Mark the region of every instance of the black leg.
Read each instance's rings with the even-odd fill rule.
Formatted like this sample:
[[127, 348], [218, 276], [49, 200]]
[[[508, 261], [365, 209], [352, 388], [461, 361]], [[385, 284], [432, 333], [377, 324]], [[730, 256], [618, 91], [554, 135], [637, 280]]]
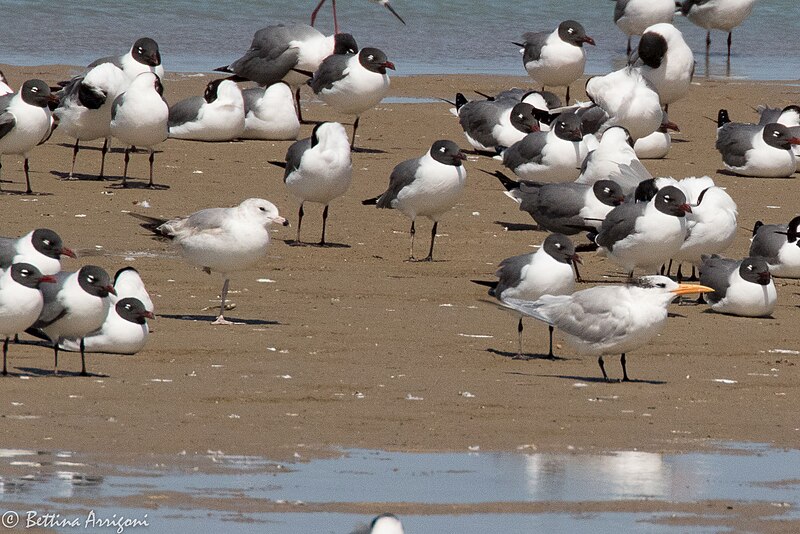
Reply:
[[730, 60], [731, 54], [732, 36], [732, 32], [728, 32], [727, 45], [727, 56], [729, 62]]
[[583, 282], [582, 278], [579, 271], [577, 262], [572, 262], [572, 264], [575, 274], [575, 278], [576, 282], [581, 283]]
[[664, 107], [664, 112], [667, 113], [668, 113], [668, 110], [669, 104], [665, 104]]
[[683, 278], [682, 268], [682, 264], [679, 264], [678, 269], [676, 275], [676, 280], [680, 283], [682, 282]]
[[54, 351], [54, 375], [58, 375], [58, 343], [56, 340], [53, 345]]
[[80, 375], [83, 376], [89, 376], [86, 369], [85, 358], [85, 345], [84, 338], [81, 338], [80, 343], [80, 348], [82, 368]]
[[354, 122], [353, 127], [353, 131], [351, 141], [351, 149], [352, 151], [355, 147], [356, 132], [359, 124], [360, 117], [358, 116], [357, 116]]
[[522, 316], [520, 316], [518, 324], [518, 358], [522, 358], [523, 354], [522, 345], [523, 321]]
[[432, 255], [434, 247], [434, 244], [438, 226], [438, 221], [434, 221], [431, 233], [431, 240], [430, 244], [429, 253], [427, 257], [421, 261], [433, 261]]
[[698, 297], [696, 301], [697, 304], [706, 304], [706, 301], [703, 294], [701, 293]]
[[149, 188], [153, 188], [154, 187], [153, 178], [154, 156], [154, 149], [150, 148], [149, 163], [149, 182], [148, 186]]
[[26, 186], [27, 184], [26, 194], [33, 194], [30, 182], [29, 171], [29, 161], [27, 157], [24, 160], [24, 172], [26, 179]]
[[302, 221], [304, 214], [303, 202], [301, 202], [300, 205], [298, 215], [298, 224], [295, 243], [300, 244], [301, 243], [300, 238], [300, 233], [302, 222]]
[[630, 56], [632, 51], [631, 42], [632, 38], [633, 37], [629, 36], [627, 42], [627, 56]]
[[604, 365], [604, 361], [602, 356], [601, 354], [598, 358], [598, 363], [601, 369], [602, 375], [603, 373], [603, 377], [606, 381], [610, 381], [605, 370]]
[[108, 138], [105, 138], [101, 151], [101, 165], [100, 169], [99, 180], [104, 180], [104, 168], [106, 155], [108, 151], [108, 146], [109, 142]]
[[570, 101], [570, 87], [571, 86], [567, 85], [566, 94], [566, 105], [569, 105]]
[[302, 116], [302, 113], [300, 103], [300, 88], [299, 86], [296, 90], [294, 95], [296, 108], [298, 119], [300, 123], [304, 123]]
[[325, 205], [322, 216], [323, 219], [322, 224], [322, 234], [321, 239], [319, 245], [324, 247], [326, 243], [325, 239], [326, 227], [327, 219], [329, 211], [329, 206]]
[[549, 350], [548, 357], [552, 360], [556, 359], [553, 350], [553, 338], [554, 328], [552, 325], [548, 325], [549, 335]]
[[695, 265], [692, 265], [692, 270], [691, 274], [690, 281], [697, 281], [698, 279], [696, 275], [696, 272]]
[[622, 352], [620, 361], [622, 366], [623, 372], [623, 377], [622, 381], [625, 382], [630, 381], [628, 375], [627, 376], [626, 363], [626, 356], [624, 352], [623, 354]]
[[128, 166], [130, 158], [130, 147], [126, 147], [124, 154], [124, 165], [122, 185], [123, 188], [127, 187], [126, 181], [127, 177]]
[[3, 367], [2, 374], [3, 376], [7, 376], [8, 372], [7, 371], [7, 356], [9, 340], [9, 337], [5, 337], [5, 339], [3, 345]]
[[74, 171], [77, 155], [79, 151], [79, 139], [76, 139], [76, 141], [73, 150], [72, 162], [71, 169], [69, 174], [68, 179], [73, 179]]
[[415, 226], [415, 220], [412, 219], [411, 227], [410, 229], [411, 241], [410, 250], [409, 261], [415, 261], [414, 252]]

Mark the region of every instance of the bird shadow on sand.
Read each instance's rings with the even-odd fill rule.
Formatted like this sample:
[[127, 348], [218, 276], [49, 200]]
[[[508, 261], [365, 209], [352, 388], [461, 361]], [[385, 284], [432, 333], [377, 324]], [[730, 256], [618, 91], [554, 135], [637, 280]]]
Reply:
[[526, 361], [536, 360], [553, 361], [567, 361], [575, 358], [568, 358], [557, 356], [550, 357], [548, 354], [530, 353], [524, 353], [520, 355], [516, 352], [497, 350], [499, 349], [488, 348], [486, 351], [496, 355], [511, 359], [511, 360]]
[[284, 243], [290, 246], [297, 247], [304, 247], [327, 248], [351, 248], [351, 246], [343, 243], [327, 242], [323, 244], [319, 243], [314, 243], [299, 241], [299, 242], [293, 239], [285, 239]]
[[[80, 151], [92, 151], [101, 152], [102, 148], [102, 145], [93, 146], [91, 145], [80, 145], [79, 148]], [[124, 147], [117, 147], [113, 148], [109, 147], [107, 151], [108, 154], [114, 153], [117, 154], [124, 154]], [[74, 147], [74, 143], [58, 143], [57, 146], [73, 149]]]
[[[59, 370], [58, 374], [54, 374], [53, 369], [45, 369], [33, 367], [16, 367], [17, 370], [21, 371], [18, 376], [31, 376], [42, 377], [65, 378], [69, 377], [88, 378], [108, 378], [109, 375], [98, 373], [89, 372], [85, 375], [81, 375], [79, 371], [71, 371], [60, 369]], [[87, 353], [87, 363], [91, 357], [92, 353]], [[9, 373], [9, 376], [14, 376], [14, 373]], [[63, 358], [64, 352], [59, 353]], [[76, 353], [68, 353], [71, 354], [78, 354]]]
[[[40, 192], [36, 192], [36, 191], [29, 193], [23, 190], [9, 190], [4, 187], [0, 189], [0, 195], [26, 196], [31, 197], [48, 196], [52, 196], [54, 193]], [[15, 182], [3, 180], [0, 183], [5, 184], [12, 184]], [[24, 188], [24, 182], [23, 185]]]
[[537, 225], [533, 224], [519, 223], [506, 222], [500, 221], [494, 221], [495, 224], [502, 226], [505, 230], [510, 231], [539, 231], [540, 229]]
[[114, 181], [119, 181], [120, 183], [111, 184], [106, 188], [117, 190], [131, 189], [162, 190], [166, 190], [170, 189], [170, 186], [163, 184], [156, 184], [150, 185], [145, 181], [132, 180], [128, 178], [124, 187], [121, 182], [123, 178], [120, 176], [107, 176], [105, 180]]
[[[158, 314], [157, 317], [160, 318], [188, 321], [195, 321], [212, 323], [216, 318], [216, 316], [201, 315], [193, 314]], [[256, 319], [244, 319], [227, 317], [228, 320], [235, 324], [232, 326], [241, 325], [256, 326], [281, 325], [280, 321], [275, 321]]]
[[663, 385], [667, 383], [666, 381], [656, 380], [632, 379], [627, 382], [623, 382], [619, 379], [612, 378], [609, 380], [603, 379], [605, 378], [595, 376], [591, 377], [570, 375], [546, 374], [539, 374], [535, 376], [550, 378], [557, 378], [567, 380], [591, 383], [610, 384], [626, 384], [624, 383], [638, 384]]
[[106, 177], [100, 179], [99, 175], [95, 175], [82, 173], [73, 173], [72, 177], [69, 176], [69, 172], [52, 170], [49, 174], [56, 176], [61, 180], [66, 182], [75, 181], [96, 181], [98, 182], [105, 181]]
[[353, 147], [351, 150], [352, 153], [373, 154], [385, 154], [388, 153], [384, 150], [371, 148], [359, 147]]

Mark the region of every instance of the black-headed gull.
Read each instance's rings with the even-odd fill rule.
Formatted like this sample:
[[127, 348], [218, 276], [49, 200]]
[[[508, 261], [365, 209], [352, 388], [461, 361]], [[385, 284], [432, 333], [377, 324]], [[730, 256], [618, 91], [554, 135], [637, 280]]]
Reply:
[[134, 80], [139, 74], [146, 72], [151, 72], [163, 79], [164, 73], [164, 69], [161, 60], [160, 50], [156, 41], [148, 37], [143, 37], [136, 40], [128, 52], [120, 56], [111, 56], [98, 59], [92, 62], [87, 68], [91, 68], [105, 63], [109, 63], [114, 65], [123, 71], [130, 81]]
[[638, 45], [638, 57], [637, 66], [641, 61], [640, 69], [643, 76], [655, 87], [666, 112], [670, 104], [684, 97], [688, 92], [695, 70], [695, 60], [691, 50], [684, 40], [681, 32], [670, 23], [660, 23], [646, 28]]
[[751, 257], [740, 260], [724, 258], [717, 255], [704, 255], [700, 267], [700, 283], [715, 290], [706, 294], [705, 298], [713, 310], [722, 313], [747, 317], [769, 317], [777, 305], [777, 292], [765, 258]]
[[18, 238], [0, 237], [0, 268], [7, 269], [12, 263], [23, 262], [33, 264], [45, 275], [55, 274], [61, 270], [61, 256], [67, 256], [75, 259], [76, 255], [71, 249], [64, 246], [62, 239], [57, 233], [50, 229], [38, 228]]
[[800, 137], [794, 137], [791, 130], [785, 126], [777, 123], [763, 125], [729, 122], [726, 110], [720, 110], [718, 117], [718, 124], [716, 146], [722, 157], [723, 163], [726, 169], [738, 175], [757, 177], [789, 177], [795, 172], [797, 165], [795, 156], [792, 149], [793, 145], [800, 145]]
[[627, 47], [627, 54], [631, 55], [631, 35], [642, 35], [647, 27], [659, 23], [672, 23], [676, 7], [674, 0], [616, 0], [613, 18], [616, 25], [628, 36]]
[[749, 257], [764, 257], [769, 265], [771, 273], [776, 277], [795, 278], [800, 278], [800, 216], [794, 218], [787, 224], [763, 224], [760, 220], [754, 224], [752, 240], [749, 251]]
[[530, 104], [510, 99], [475, 100], [467, 102], [460, 92], [456, 96], [456, 109], [460, 124], [468, 141], [478, 151], [492, 151], [497, 147], [508, 147], [520, 140], [529, 133], [539, 131], [539, 124], [535, 108]]

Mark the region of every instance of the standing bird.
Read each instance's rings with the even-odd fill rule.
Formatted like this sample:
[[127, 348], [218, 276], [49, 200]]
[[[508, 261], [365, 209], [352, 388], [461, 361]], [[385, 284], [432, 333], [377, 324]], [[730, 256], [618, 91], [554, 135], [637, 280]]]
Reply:
[[627, 55], [631, 55], [631, 36], [636, 35], [642, 35], [649, 26], [659, 23], [672, 23], [675, 11], [675, 0], [616, 0], [613, 19], [616, 25], [628, 36], [627, 45]]
[[300, 123], [294, 105], [294, 99], [291, 88], [284, 82], [277, 82], [267, 87], [259, 87], [249, 88], [242, 91], [244, 101], [245, 127], [241, 137], [245, 139], [292, 140], [297, 139], [300, 129]]
[[158, 45], [152, 38], [144, 37], [136, 40], [128, 52], [120, 56], [111, 56], [98, 59], [92, 62], [87, 68], [92, 68], [107, 63], [112, 64], [122, 70], [127, 77], [129, 82], [134, 80], [140, 73], [151, 72], [163, 79], [164, 75], [164, 70]]
[[686, 198], [683, 192], [675, 186], [667, 186], [658, 190], [654, 198], [648, 202], [624, 203], [610, 211], [602, 223], [595, 240], [601, 251], [610, 259], [624, 268], [631, 278], [636, 267], [650, 269], [654, 272], [678, 251], [685, 240], [687, 228], [686, 214], [692, 212], [692, 208], [686, 203]]
[[345, 194], [350, 185], [352, 177], [352, 165], [349, 140], [345, 128], [338, 122], [327, 122], [319, 124], [313, 129], [311, 137], [293, 143], [287, 151], [285, 167], [284, 181], [290, 192], [300, 200], [296, 240], [294, 244], [301, 244], [300, 235], [302, 221], [304, 213], [303, 206], [306, 201], [324, 204], [322, 234], [319, 246], [325, 246], [326, 225], [331, 201]]
[[565, 182], [575, 180], [580, 173], [580, 167], [587, 154], [587, 148], [581, 130], [581, 120], [576, 114], [569, 112], [558, 116], [548, 132], [536, 132], [526, 135], [523, 139], [512, 145], [502, 153], [503, 165], [522, 178], [551, 182]]
[[693, 53], [685, 41], [681, 32], [669, 23], [660, 23], [647, 28], [643, 34], [638, 46], [638, 59], [641, 63], [640, 68], [642, 74], [655, 88], [666, 113], [670, 104], [684, 97], [688, 92], [694, 74], [695, 64]]
[[26, 180], [26, 194], [32, 194], [29, 172], [29, 152], [48, 138], [51, 132], [52, 118], [48, 104], [57, 102], [57, 98], [52, 94], [49, 87], [44, 81], [37, 79], [32, 79], [25, 82], [18, 92], [0, 96], [0, 158], [5, 154], [11, 154], [22, 155], [24, 159], [24, 172]]
[[610, 211], [624, 201], [624, 196], [621, 188], [617, 183], [610, 180], [598, 180], [591, 185], [572, 182], [560, 183], [542, 183], [524, 180], [515, 182], [497, 170], [493, 175], [498, 178], [506, 190], [505, 194], [519, 204], [519, 209], [530, 214], [540, 228], [547, 231], [570, 235], [599, 229], [601, 222]]
[[40, 288], [40, 284], [57, 282], [53, 276], [43, 274], [34, 266], [28, 263], [15, 263], [0, 273], [0, 334], [3, 338], [3, 364], [2, 375], [7, 377], [7, 356], [9, 339], [18, 333], [26, 330], [38, 319], [43, 307], [43, 298]]
[[[472, 281], [481, 285], [486, 285], [490, 287], [488, 294], [503, 302], [510, 298], [533, 301], [546, 294], [553, 295], [571, 294], [575, 287], [574, 263], [581, 263], [571, 239], [562, 234], [555, 233], [548, 236], [536, 252], [515, 256], [502, 260], [495, 274], [498, 278], [496, 282]], [[519, 340], [517, 358], [522, 358], [523, 354], [522, 347], [523, 315], [520, 315], [518, 325]], [[549, 348], [548, 357], [553, 359], [553, 327], [549, 326]]]
[[715, 290], [705, 296], [712, 310], [722, 313], [747, 317], [768, 317], [774, 311], [777, 301], [776, 289], [766, 261], [762, 258], [749, 257], [742, 260], [727, 259], [716, 255], [703, 255], [700, 271], [700, 283]]
[[420, 261], [433, 261], [432, 255], [439, 219], [453, 207], [462, 194], [466, 181], [466, 171], [462, 163], [466, 160], [466, 156], [454, 142], [447, 140], [440, 140], [435, 142], [424, 156], [402, 162], [395, 167], [390, 176], [388, 189], [381, 196], [363, 201], [363, 205], [375, 205], [379, 208], [397, 209], [411, 219], [411, 240], [409, 261], [417, 261], [414, 256], [415, 221], [418, 216], [425, 216], [433, 221], [429, 255]]
[[46, 275], [57, 274], [61, 269], [61, 257], [65, 255], [72, 258], [76, 258], [75, 252], [64, 246], [61, 237], [55, 232], [49, 229], [40, 228], [32, 231], [19, 238], [0, 237], [0, 268], [5, 269], [18, 262], [25, 262], [33, 265]]
[[633, 66], [628, 66], [603, 76], [596, 76], [589, 79], [586, 84], [586, 92], [592, 102], [603, 109], [609, 117], [600, 128], [601, 133], [612, 126], [623, 126], [628, 130], [634, 141], [651, 134], [658, 129], [662, 121], [662, 112], [660, 98], [656, 88], [644, 77], [640, 68]]
[[228, 141], [238, 138], [243, 134], [245, 127], [244, 99], [242, 91], [235, 82], [224, 79], [217, 79], [208, 83], [202, 97], [194, 96], [176, 103], [169, 109], [168, 120], [169, 136], [173, 138], [206, 141]]
[[223, 318], [231, 273], [250, 268], [265, 256], [270, 242], [269, 227], [273, 224], [289, 225], [288, 221], [279, 215], [277, 207], [269, 201], [258, 198], [251, 198], [234, 207], [226, 208], [211, 208], [198, 211], [188, 216], [170, 220], [158, 219], [134, 213], [130, 214], [146, 222], [142, 226], [160, 236], [172, 239], [187, 262], [201, 268], [209, 274], [213, 271], [220, 272], [224, 277], [219, 315], [212, 324], [219, 325], [235, 324]]
[[149, 149], [149, 187], [153, 188], [154, 145], [165, 141], [169, 134], [168, 125], [169, 107], [163, 97], [163, 86], [159, 77], [155, 74], [148, 72], [139, 75], [132, 81], [127, 90], [116, 98], [112, 106], [111, 121], [110, 125], [112, 135], [126, 145], [124, 156], [124, 167], [122, 187], [126, 186], [131, 147], [145, 147]]
[[721, 155], [725, 168], [737, 175], [757, 177], [789, 177], [796, 171], [796, 161], [791, 145], [800, 145], [800, 137], [793, 137], [791, 131], [784, 125], [773, 123], [762, 126], [754, 124], [726, 122], [727, 112], [720, 110], [719, 115], [716, 146]]
[[326, 36], [314, 28], [304, 24], [291, 23], [268, 26], [255, 32], [250, 47], [244, 55], [229, 65], [213, 69], [220, 72], [232, 73], [231, 80], [236, 81], [252, 81], [261, 86], [268, 86], [283, 81], [295, 90], [296, 112], [299, 120], [302, 121], [300, 102], [300, 86], [307, 82], [309, 76], [302, 72], [315, 72], [324, 59], [332, 54], [357, 53], [358, 47], [352, 35], [344, 33]]
[[505, 305], [524, 314], [547, 323], [564, 332], [567, 340], [580, 355], [597, 356], [604, 380], [610, 381], [604, 367], [603, 355], [621, 353], [622, 381], [630, 381], [626, 368], [626, 353], [641, 346], [657, 335], [666, 323], [668, 306], [678, 295], [711, 292], [712, 288], [700, 285], [678, 284], [665, 276], [642, 276], [635, 284], [598, 286], [576, 292], [571, 295], [545, 295], [533, 302], [525, 300], [510, 298], [504, 300]]
[[54, 374], [58, 374], [58, 359], [59, 343], [62, 338], [78, 338], [82, 365], [81, 376], [87, 376], [83, 338], [100, 327], [106, 318], [110, 302], [108, 296], [115, 293], [107, 272], [100, 267], [88, 265], [75, 272], [60, 272], [55, 275], [56, 283], [41, 287], [44, 300], [44, 305], [37, 321], [26, 332], [39, 337], [45, 337], [51, 341], [54, 351]]
[[98, 180], [104, 179], [104, 165], [111, 133], [110, 126], [112, 103], [129, 85], [130, 81], [122, 70], [112, 63], [108, 62], [96, 66], [83, 75], [72, 78], [57, 95], [60, 100], [58, 107], [53, 111], [53, 115], [58, 119], [58, 130], [75, 139], [71, 166], [68, 179], [73, 179], [76, 160], [80, 147], [80, 142], [104, 138], [101, 152], [101, 164]]
[[761, 257], [767, 260], [771, 274], [777, 277], [794, 278], [800, 278], [800, 216], [794, 218], [787, 224], [764, 224], [760, 221], [756, 222], [753, 229], [753, 235], [749, 252], [749, 257]]
[[544, 87], [550, 86], [559, 87], [566, 86], [566, 105], [570, 100], [570, 84], [583, 75], [586, 60], [583, 44], [595, 45], [594, 40], [587, 35], [581, 24], [573, 20], [567, 20], [560, 23], [558, 27], [552, 32], [528, 32], [522, 35], [523, 42], [514, 44], [523, 48], [519, 51], [523, 54], [523, 64], [530, 77]]
[[727, 57], [730, 61], [732, 38], [732, 30], [742, 24], [751, 14], [756, 0], [683, 0], [681, 11], [691, 22], [707, 30], [706, 43], [706, 55], [709, 54], [711, 40], [710, 35], [710, 29], [716, 29], [728, 32], [727, 45]]
[[356, 54], [334, 54], [326, 58], [308, 82], [313, 91], [321, 100], [341, 113], [355, 116], [351, 144], [351, 148], [355, 146], [355, 138], [360, 116], [364, 112], [379, 103], [389, 90], [390, 82], [386, 69], [395, 69], [395, 65], [389, 61], [385, 53], [376, 48], [365, 48]]
[[478, 100], [467, 102], [460, 92], [456, 96], [457, 115], [461, 126], [469, 143], [478, 151], [494, 151], [496, 147], [508, 147], [524, 138], [528, 133], [539, 131], [539, 123], [536, 110], [532, 105], [510, 99]]
[[[402, 17], [398, 14], [390, 4], [388, 0], [370, 0], [370, 2], [386, 7], [389, 12], [402, 23], [406, 24]], [[318, 13], [324, 4], [326, 0], [320, 0], [318, 4], [312, 13], [310, 23], [312, 27], [314, 26]], [[334, 31], [337, 35], [339, 33], [338, 24], [336, 13], [336, 0], [331, 0], [334, 25]]]

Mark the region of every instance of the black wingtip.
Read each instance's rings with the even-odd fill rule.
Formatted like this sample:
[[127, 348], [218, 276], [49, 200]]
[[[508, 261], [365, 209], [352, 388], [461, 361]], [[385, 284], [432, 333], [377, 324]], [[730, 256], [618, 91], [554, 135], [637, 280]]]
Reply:
[[372, 198], [363, 200], [361, 205], [377, 205], [378, 201], [380, 198], [380, 196]]
[[755, 236], [759, 228], [765, 224], [762, 221], [758, 220], [754, 225], [752, 232], [752, 235]]
[[233, 71], [231, 70], [229, 64], [228, 66], [224, 66], [218, 67], [213, 69], [214, 72], [221, 72], [232, 73]]
[[164, 219], [161, 219], [133, 212], [128, 212], [129, 215], [141, 221], [140, 226], [145, 229], [153, 233], [155, 237], [163, 238], [168, 237], [157, 229], [168, 220]]
[[511, 191], [519, 188], [519, 183], [516, 181], [510, 178], [501, 171], [496, 171], [492, 172], [484, 169], [479, 169], [483, 172], [492, 176], [498, 179], [503, 186], [507, 191]]
[[291, 70], [301, 74], [310, 78], [312, 78], [314, 74], [313, 72], [307, 70], [295, 68], [292, 68]]
[[459, 109], [464, 105], [468, 103], [467, 99], [466, 98], [463, 94], [459, 92], [460, 93], [456, 93], [455, 102], [454, 104], [457, 110], [461, 110]]
[[287, 165], [286, 161], [270, 160], [268, 163], [275, 166], [285, 169], [286, 169]]
[[494, 297], [493, 290], [497, 287], [498, 283], [498, 281], [494, 281], [478, 280], [472, 279], [471, 282], [475, 284], [490, 288], [489, 294]]

